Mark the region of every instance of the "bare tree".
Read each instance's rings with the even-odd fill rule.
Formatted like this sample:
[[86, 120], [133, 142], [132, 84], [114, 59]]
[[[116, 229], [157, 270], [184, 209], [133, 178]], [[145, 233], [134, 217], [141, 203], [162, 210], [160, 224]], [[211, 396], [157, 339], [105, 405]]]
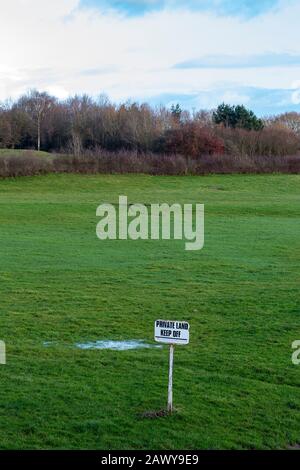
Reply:
[[284, 126], [295, 133], [296, 134], [300, 137], [300, 113], [294, 112], [289, 112], [285, 113], [275, 117], [273, 121], [275, 124], [279, 124]]
[[38, 152], [41, 147], [41, 128], [42, 122], [45, 116], [51, 107], [55, 102], [55, 98], [51, 97], [48, 93], [44, 92], [40, 92], [36, 90], [31, 90], [28, 95], [20, 98], [18, 105], [20, 107], [30, 116], [35, 125], [36, 130], [37, 148]]

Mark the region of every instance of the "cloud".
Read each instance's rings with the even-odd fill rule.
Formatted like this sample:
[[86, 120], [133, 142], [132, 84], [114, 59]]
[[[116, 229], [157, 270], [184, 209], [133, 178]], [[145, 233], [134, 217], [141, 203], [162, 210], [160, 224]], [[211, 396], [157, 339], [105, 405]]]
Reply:
[[[79, 0], [1, 0], [0, 57], [0, 99], [16, 96], [30, 88], [46, 89], [61, 97], [77, 93], [88, 93], [95, 96], [105, 92], [115, 102], [130, 99], [142, 101], [152, 100], [156, 102], [161, 97], [167, 102], [183, 100], [188, 108], [213, 106], [226, 99], [253, 105], [262, 110], [280, 109], [278, 102], [297, 107], [297, 88], [292, 86], [300, 77], [300, 36], [299, 27], [300, 1], [284, 0], [276, 3], [277, 9], [270, 9], [271, 3], [259, 2], [260, 15], [245, 19], [235, 14], [220, 15], [221, 12], [240, 5], [243, 11], [255, 3], [246, 1], [213, 0], [209, 2], [191, 2], [164, 2], [164, 9], [154, 9], [158, 2], [153, 0], [153, 8], [150, 13], [138, 16], [129, 16], [112, 9], [82, 7]], [[208, 3], [215, 8], [203, 8]], [[273, 99], [274, 103], [273, 109], [270, 104]], [[108, 4], [116, 5], [113, 0]]]
[[260, 68], [275, 67], [296, 66], [300, 66], [300, 54], [278, 53], [266, 53], [264, 54], [240, 55], [232, 56], [234, 55], [217, 55], [205, 56], [195, 59], [182, 62], [175, 65], [174, 68], [181, 69], [194, 69], [215, 68], [219, 69], [232, 68]]
[[121, 71], [119, 67], [115, 65], [108, 65], [106, 66], [94, 68], [85, 69], [80, 71], [80, 75], [84, 77], [84, 76], [88, 77], [88, 76], [92, 77], [95, 76], [99, 76], [103, 74], [110, 74], [115, 73]]
[[69, 94], [67, 90], [61, 86], [54, 85], [52, 86], [48, 86], [44, 88], [41, 88], [40, 91], [45, 91], [51, 95], [63, 100], [67, 98], [68, 98]]

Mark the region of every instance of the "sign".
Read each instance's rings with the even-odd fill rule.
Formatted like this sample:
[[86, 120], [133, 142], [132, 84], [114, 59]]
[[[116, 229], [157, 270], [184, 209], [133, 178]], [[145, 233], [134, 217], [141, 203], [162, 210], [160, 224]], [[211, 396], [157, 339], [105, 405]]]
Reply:
[[189, 323], [184, 321], [175, 321], [159, 320], [155, 320], [154, 337], [156, 342], [170, 344], [187, 345], [189, 342]]
[[168, 404], [167, 408], [169, 413], [173, 413], [173, 371], [174, 353], [174, 349], [175, 345], [187, 345], [189, 342], [189, 323], [184, 321], [155, 320], [154, 329], [154, 335], [155, 341], [162, 343], [170, 344], [169, 359], [169, 371], [168, 394]]

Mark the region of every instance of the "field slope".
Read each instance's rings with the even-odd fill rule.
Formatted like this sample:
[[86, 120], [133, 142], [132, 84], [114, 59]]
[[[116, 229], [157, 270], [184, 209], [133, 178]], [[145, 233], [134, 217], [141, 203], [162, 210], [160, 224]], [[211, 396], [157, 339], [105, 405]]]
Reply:
[[[286, 448], [299, 442], [300, 420], [300, 368], [291, 363], [291, 343], [300, 337], [299, 284], [300, 244], [300, 175], [176, 177], [60, 175], [0, 180], [0, 337], [7, 345], [7, 365], [1, 365], [0, 444], [2, 449], [24, 448], [149, 449]], [[185, 252], [182, 241], [99, 241], [95, 234], [97, 206], [103, 202], [117, 203], [119, 194], [127, 195], [130, 202], [200, 202], [206, 204], [206, 247], [201, 252]], [[191, 322], [191, 344], [175, 350], [174, 400], [177, 411], [171, 418], [141, 419], [141, 412], [162, 409], [166, 404], [168, 348], [125, 351], [83, 351], [75, 348], [73, 343], [106, 339], [142, 339], [153, 343], [153, 320], [162, 316]]]

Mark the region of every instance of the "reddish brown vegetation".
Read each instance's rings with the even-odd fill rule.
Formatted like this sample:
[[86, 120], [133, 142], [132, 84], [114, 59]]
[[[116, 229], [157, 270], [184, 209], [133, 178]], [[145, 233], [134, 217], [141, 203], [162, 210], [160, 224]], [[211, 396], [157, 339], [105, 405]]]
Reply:
[[292, 155], [297, 153], [299, 149], [299, 137], [293, 132], [287, 128], [267, 127], [260, 131], [249, 131], [242, 129], [233, 129], [222, 127], [218, 127], [216, 131], [219, 137], [223, 140], [226, 153], [231, 154], [252, 157], [256, 155], [273, 156], [279, 156]]
[[187, 122], [173, 129], [167, 131], [157, 144], [158, 150], [170, 154], [180, 154], [194, 158], [198, 158], [202, 155], [223, 154], [225, 149], [224, 140], [218, 136], [217, 136], [213, 128], [203, 127], [198, 122]]
[[300, 156], [279, 156], [275, 157], [261, 156], [244, 157], [225, 154], [221, 155], [205, 155], [200, 158], [191, 158], [176, 154], [170, 155], [163, 155], [151, 153], [146, 154], [129, 151], [123, 151], [112, 153], [107, 151], [99, 150], [79, 156], [66, 155], [54, 156], [51, 160], [44, 157], [28, 156], [13, 156], [0, 158], [0, 177], [28, 176], [49, 173], [73, 173], [94, 174], [98, 173], [109, 174], [143, 173], [154, 175], [203, 175], [215, 173], [223, 174], [236, 173], [300, 173]]

